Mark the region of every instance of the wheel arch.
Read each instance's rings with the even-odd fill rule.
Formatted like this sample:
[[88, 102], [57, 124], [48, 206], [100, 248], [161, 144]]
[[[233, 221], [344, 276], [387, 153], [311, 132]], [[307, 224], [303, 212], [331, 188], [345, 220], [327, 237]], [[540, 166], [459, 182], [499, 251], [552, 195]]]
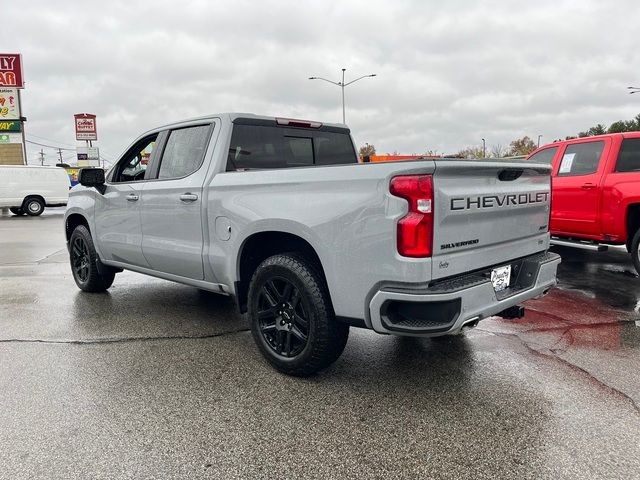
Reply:
[[247, 311], [247, 299], [249, 283], [253, 274], [262, 261], [271, 256], [278, 254], [290, 252], [297, 252], [312, 262], [322, 277], [323, 281], [327, 284], [325, 273], [319, 256], [315, 248], [306, 240], [298, 235], [281, 231], [264, 231], [254, 233], [245, 239], [240, 248], [237, 258], [235, 290], [238, 307], [243, 314]]
[[87, 220], [86, 217], [81, 214], [77, 213], [72, 213], [66, 218], [65, 225], [65, 233], [67, 242], [69, 241], [73, 232], [76, 227], [80, 225], [84, 225], [89, 231], [91, 234], [91, 229]]
[[640, 203], [632, 203], [627, 206], [626, 225], [626, 229], [627, 237], [626, 242], [627, 250], [630, 251], [633, 238], [635, 234], [640, 228]]
[[46, 200], [42, 195], [38, 194], [30, 194], [25, 196], [21, 204], [20, 208], [23, 208], [26, 203], [29, 199], [34, 198], [41, 200], [44, 206], [46, 206]]

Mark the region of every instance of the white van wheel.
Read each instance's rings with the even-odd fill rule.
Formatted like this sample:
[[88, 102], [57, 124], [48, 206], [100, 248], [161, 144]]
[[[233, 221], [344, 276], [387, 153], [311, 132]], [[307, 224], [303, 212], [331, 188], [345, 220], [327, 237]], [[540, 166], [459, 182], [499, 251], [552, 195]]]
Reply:
[[42, 214], [44, 210], [45, 206], [43, 201], [39, 198], [35, 197], [30, 197], [25, 200], [21, 210], [25, 212], [28, 216], [38, 216]]

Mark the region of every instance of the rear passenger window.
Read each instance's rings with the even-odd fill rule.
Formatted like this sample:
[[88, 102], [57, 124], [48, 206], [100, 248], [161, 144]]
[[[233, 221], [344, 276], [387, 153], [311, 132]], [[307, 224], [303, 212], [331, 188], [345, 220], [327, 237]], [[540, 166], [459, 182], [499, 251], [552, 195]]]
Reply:
[[287, 128], [271, 126], [235, 124], [233, 130], [227, 164], [227, 171], [254, 169], [267, 169], [300, 167], [318, 165], [345, 164], [357, 163], [357, 159], [351, 139], [348, 133], [329, 132], [320, 130]]
[[316, 164], [321, 165], [330, 165], [354, 163], [358, 161], [349, 135], [331, 132], [318, 132], [314, 139], [315, 144]]
[[159, 179], [181, 178], [191, 174], [199, 168], [203, 161], [204, 155], [209, 137], [210, 125], [199, 126], [183, 128], [171, 131], [166, 144], [162, 158], [158, 175]]
[[597, 171], [604, 147], [604, 141], [595, 141], [576, 144], [568, 145], [562, 158], [558, 172], [558, 176], [575, 176], [591, 174]]
[[637, 139], [627, 139], [623, 140], [621, 148], [618, 157], [615, 172], [640, 172], [640, 138]]
[[529, 158], [528, 161], [546, 164], [550, 165], [551, 164], [556, 153], [558, 149], [557, 146], [542, 150], [538, 152]]
[[302, 166], [313, 165], [314, 161], [313, 146], [313, 138], [284, 136], [285, 150], [286, 154], [287, 149], [290, 154], [290, 161], [288, 162], [290, 166]]

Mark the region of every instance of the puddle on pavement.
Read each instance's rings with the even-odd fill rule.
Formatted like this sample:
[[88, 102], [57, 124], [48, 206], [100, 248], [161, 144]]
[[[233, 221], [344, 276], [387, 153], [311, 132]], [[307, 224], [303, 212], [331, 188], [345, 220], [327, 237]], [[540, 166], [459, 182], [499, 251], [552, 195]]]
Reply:
[[526, 314], [522, 320], [498, 320], [495, 324], [487, 326], [516, 334], [522, 338], [554, 351], [571, 349], [586, 350], [640, 349], [640, 282], [626, 252], [615, 251], [602, 254], [565, 249], [561, 249], [563, 261], [558, 270], [558, 286], [542, 299], [525, 302]]

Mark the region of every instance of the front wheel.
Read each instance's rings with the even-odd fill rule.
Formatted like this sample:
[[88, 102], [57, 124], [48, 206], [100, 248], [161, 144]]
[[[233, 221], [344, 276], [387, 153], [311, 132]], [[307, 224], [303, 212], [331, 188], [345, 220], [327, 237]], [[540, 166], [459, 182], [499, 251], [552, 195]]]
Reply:
[[82, 290], [88, 292], [102, 292], [108, 289], [113, 283], [115, 276], [115, 271], [108, 267], [104, 266], [101, 273], [98, 267], [99, 258], [95, 249], [90, 232], [84, 225], [79, 225], [74, 230], [69, 241], [70, 259], [71, 267], [74, 279], [78, 287]]
[[248, 308], [252, 333], [255, 341], [265, 358], [277, 369], [287, 374], [298, 376], [307, 376], [315, 373], [331, 364], [340, 356], [346, 345], [350, 327], [335, 320], [327, 289], [322, 276], [307, 259], [296, 254], [280, 254], [268, 258], [262, 262], [255, 272], [250, 283], [248, 299]]

